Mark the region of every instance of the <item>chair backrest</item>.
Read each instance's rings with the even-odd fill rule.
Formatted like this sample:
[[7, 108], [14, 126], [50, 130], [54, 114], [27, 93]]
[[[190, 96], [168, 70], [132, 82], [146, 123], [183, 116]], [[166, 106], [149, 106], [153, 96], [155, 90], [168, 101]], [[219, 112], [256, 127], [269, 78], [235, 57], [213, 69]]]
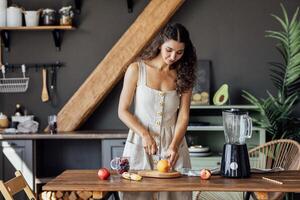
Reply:
[[4, 183], [1, 179], [0, 182], [0, 189], [5, 199], [6, 200], [11, 200], [15, 199], [12, 197], [17, 193], [23, 190], [24, 190], [29, 200], [36, 200], [35, 194], [32, 191], [28, 185], [21, 172], [20, 171], [16, 171], [15, 174], [17, 176]]
[[276, 140], [268, 142], [249, 151], [250, 163], [251, 167], [269, 169], [277, 167], [280, 167], [287, 170], [300, 170], [300, 145], [297, 141], [286, 139], [278, 139], [280, 140]]

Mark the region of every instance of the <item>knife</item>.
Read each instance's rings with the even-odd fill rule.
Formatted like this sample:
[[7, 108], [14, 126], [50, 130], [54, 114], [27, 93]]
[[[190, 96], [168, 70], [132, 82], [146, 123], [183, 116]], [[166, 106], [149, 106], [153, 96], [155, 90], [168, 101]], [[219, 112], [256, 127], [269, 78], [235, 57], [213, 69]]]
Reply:
[[51, 72], [51, 82], [50, 86], [51, 102], [52, 106], [56, 107], [58, 103], [57, 94], [57, 89], [56, 80], [57, 76], [56, 78], [57, 75], [56, 70], [56, 66], [52, 66], [51, 69], [50, 74]]

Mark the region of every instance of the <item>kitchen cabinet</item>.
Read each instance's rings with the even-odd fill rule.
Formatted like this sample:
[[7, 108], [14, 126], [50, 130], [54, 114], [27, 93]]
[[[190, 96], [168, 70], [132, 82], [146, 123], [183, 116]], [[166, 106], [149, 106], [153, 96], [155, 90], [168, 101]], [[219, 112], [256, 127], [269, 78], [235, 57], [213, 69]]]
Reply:
[[[10, 179], [16, 175], [14, 174], [16, 170], [20, 170], [24, 176], [27, 182], [31, 188], [34, 188], [34, 182], [33, 153], [33, 148], [32, 141], [30, 140], [12, 140], [8, 141], [0, 141], [1, 148], [0, 155], [0, 179], [6, 181]], [[15, 198], [18, 199], [25, 199], [25, 195], [24, 197], [22, 193]], [[0, 199], [2, 198], [1, 196]]]
[[[215, 168], [220, 166], [221, 162], [221, 156], [223, 149], [223, 145], [225, 141], [222, 122], [222, 110], [234, 108], [242, 110], [248, 111], [250, 116], [258, 115], [258, 112], [255, 111], [256, 106], [246, 105], [217, 106], [202, 106], [192, 105], [190, 115], [190, 122], [187, 131], [186, 138], [189, 146], [196, 145], [208, 146], [212, 153], [210, 156], [202, 157], [191, 157], [192, 168], [198, 169], [205, 168]], [[246, 140], [247, 145], [249, 150], [250, 149], [259, 145], [265, 143], [266, 133], [264, 129], [257, 127], [253, 124], [252, 138]]]

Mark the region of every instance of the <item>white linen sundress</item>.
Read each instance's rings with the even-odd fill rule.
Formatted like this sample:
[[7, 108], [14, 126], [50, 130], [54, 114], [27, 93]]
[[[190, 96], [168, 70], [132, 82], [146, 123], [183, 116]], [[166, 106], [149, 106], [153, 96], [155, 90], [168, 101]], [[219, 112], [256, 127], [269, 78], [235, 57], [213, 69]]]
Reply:
[[[147, 72], [146, 67], [143, 61], [139, 61], [139, 76], [135, 95], [134, 114], [139, 120], [151, 133], [157, 144], [159, 154], [165, 155], [174, 135], [178, 109], [180, 102], [180, 97], [175, 90], [165, 91], [161, 91], [147, 87]], [[123, 156], [128, 156], [130, 161], [130, 170], [152, 169], [154, 168], [152, 156], [149, 156], [144, 150], [141, 136], [130, 129], [125, 146]], [[168, 200], [166, 199], [175, 200], [187, 200], [192, 199], [192, 192], [161, 192], [157, 193], [147, 192], [125, 192], [120, 194], [120, 198], [126, 200], [147, 200], [151, 199]], [[191, 166], [188, 148], [185, 138], [184, 138], [178, 148], [179, 157], [174, 167], [175, 169], [186, 168], [190, 168]]]

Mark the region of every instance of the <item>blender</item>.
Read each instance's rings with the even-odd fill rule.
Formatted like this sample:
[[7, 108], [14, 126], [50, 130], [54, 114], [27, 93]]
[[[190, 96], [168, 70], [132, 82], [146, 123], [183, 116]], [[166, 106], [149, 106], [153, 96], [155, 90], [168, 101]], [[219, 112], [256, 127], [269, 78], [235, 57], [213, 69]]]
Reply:
[[236, 178], [245, 178], [250, 176], [250, 166], [248, 153], [247, 146], [245, 142], [246, 138], [251, 138], [252, 132], [252, 119], [249, 117], [247, 112], [241, 111], [237, 109], [232, 109], [230, 110], [226, 110], [222, 112], [225, 139], [225, 143], [223, 149], [222, 159], [221, 164], [221, 175], [225, 177]]

